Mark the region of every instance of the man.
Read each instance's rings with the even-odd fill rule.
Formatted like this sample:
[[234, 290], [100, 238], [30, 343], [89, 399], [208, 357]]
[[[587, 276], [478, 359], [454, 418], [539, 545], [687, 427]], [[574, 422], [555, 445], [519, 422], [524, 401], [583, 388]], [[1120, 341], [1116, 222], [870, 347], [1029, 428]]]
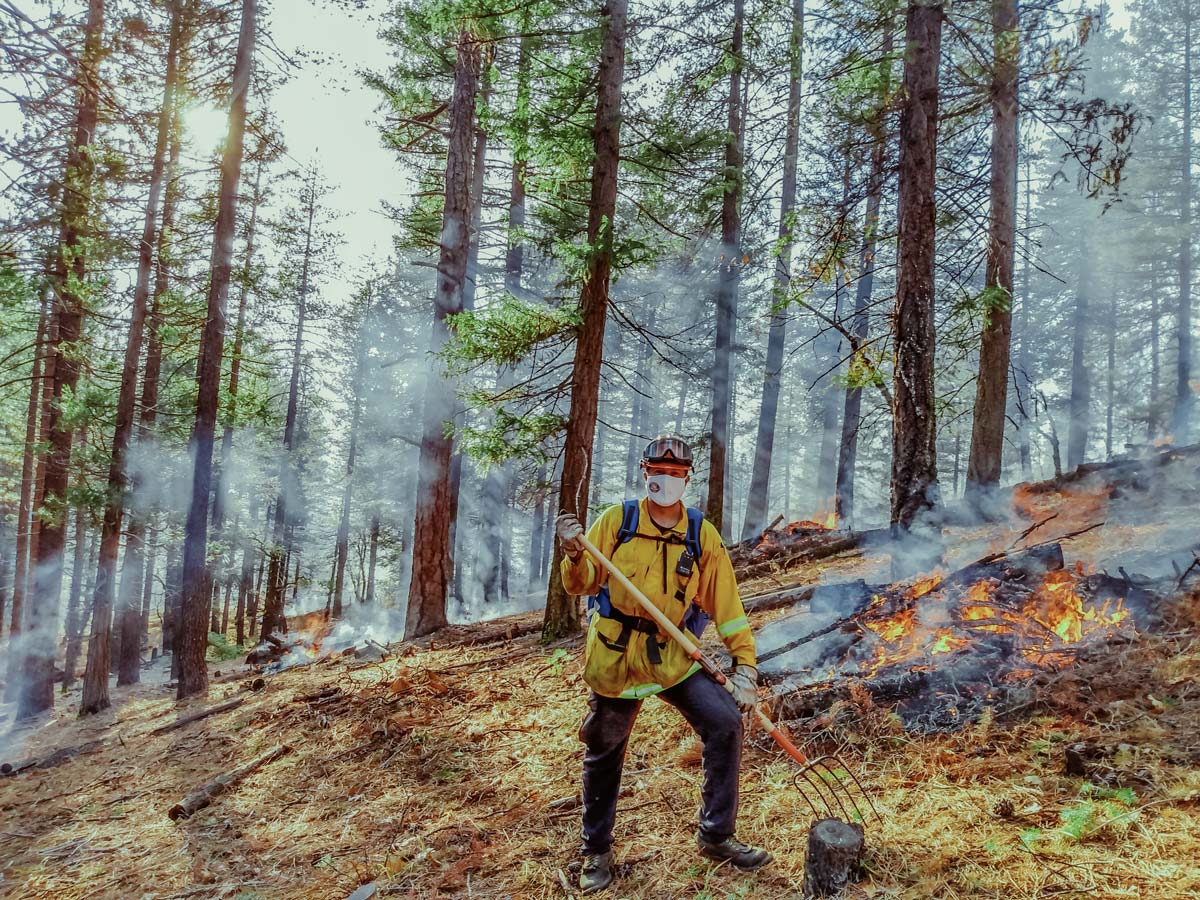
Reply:
[[750, 872], [772, 860], [768, 852], [734, 840], [742, 735], [742, 714], [753, 709], [757, 679], [755, 645], [738, 592], [732, 565], [717, 529], [695, 510], [686, 510], [680, 499], [692, 473], [692, 451], [681, 438], [666, 435], [649, 443], [640, 462], [648, 496], [611, 507], [591, 526], [587, 537], [674, 623], [698, 636], [710, 617], [736, 664], [729, 691], [700, 669], [675, 642], [659, 634], [654, 622], [643, 615], [637, 601], [585, 552], [579, 537], [584, 532], [576, 516], [563, 513], [555, 523], [564, 554], [561, 573], [568, 594], [590, 595], [584, 678], [593, 691], [579, 736], [586, 746], [583, 776], [583, 863], [579, 886], [585, 894], [603, 890], [612, 882], [612, 835], [623, 762], [631, 730], [644, 698], [656, 694], [678, 710], [702, 739], [704, 778], [697, 844], [704, 855]]

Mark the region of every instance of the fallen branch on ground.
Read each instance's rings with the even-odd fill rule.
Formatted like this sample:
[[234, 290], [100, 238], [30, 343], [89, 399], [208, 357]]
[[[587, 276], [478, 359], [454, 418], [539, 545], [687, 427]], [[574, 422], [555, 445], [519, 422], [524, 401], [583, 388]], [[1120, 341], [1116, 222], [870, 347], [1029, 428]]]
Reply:
[[166, 725], [160, 726], [150, 731], [149, 735], [157, 735], [175, 730], [197, 721], [219, 713], [231, 710], [239, 706], [244, 702], [244, 698], [235, 698], [224, 703], [193, 713]]
[[254, 760], [236, 769], [218, 776], [192, 792], [169, 810], [168, 815], [173, 821], [188, 818], [196, 812], [210, 805], [213, 800], [240, 782], [245, 778], [263, 766], [290, 752], [291, 748], [286, 745], [278, 745]]
[[102, 741], [96, 740], [77, 746], [58, 749], [43, 757], [30, 758], [20, 762], [0, 764], [0, 775], [13, 776], [30, 769], [48, 769], [59, 765], [85, 753], [100, 749], [103, 745]]

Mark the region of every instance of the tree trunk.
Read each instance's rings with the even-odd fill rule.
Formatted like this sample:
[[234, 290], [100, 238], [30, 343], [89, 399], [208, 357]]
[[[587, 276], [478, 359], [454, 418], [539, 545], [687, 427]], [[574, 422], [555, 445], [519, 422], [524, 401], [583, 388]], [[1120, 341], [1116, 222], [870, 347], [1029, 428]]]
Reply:
[[[581, 298], [581, 327], [577, 333], [576, 352], [572, 374], [571, 397], [557, 510], [585, 518], [591, 468], [591, 454], [595, 435], [600, 375], [613, 250], [620, 138], [621, 101], [627, 21], [628, 0], [610, 0], [601, 10], [601, 45], [597, 79], [597, 110], [592, 134], [594, 151], [588, 221], [588, 254]], [[566, 592], [558, 575], [561, 550], [554, 546], [543, 626], [543, 639], [554, 640], [578, 633], [580, 626], [579, 606]], [[552, 527], [545, 528], [546, 540], [552, 540]]]
[[284, 606], [289, 561], [283, 558], [291, 548], [286, 536], [289, 523], [289, 497], [297, 486], [293, 457], [297, 443], [297, 421], [302, 354], [313, 248], [312, 244], [316, 197], [316, 181], [310, 178], [306, 198], [306, 233], [301, 272], [296, 333], [294, 340], [282, 455], [280, 459], [279, 488], [275, 503], [272, 535], [261, 633], [264, 637], [285, 628]]
[[1147, 439], [1152, 442], [1159, 434], [1159, 394], [1161, 366], [1160, 359], [1160, 309], [1157, 291], [1157, 281], [1152, 274], [1150, 281], [1151, 302], [1150, 313], [1151, 337], [1151, 372], [1148, 401]]
[[1191, 285], [1192, 277], [1192, 106], [1192, 49], [1193, 19], [1190, 2], [1183, 12], [1184, 24], [1184, 67], [1181, 83], [1183, 98], [1181, 133], [1183, 141], [1183, 163], [1181, 175], [1181, 199], [1179, 273], [1179, 299], [1177, 317], [1177, 333], [1178, 349], [1176, 390], [1172, 430], [1177, 443], [1185, 443], [1189, 440], [1193, 401], [1192, 372], [1193, 347]]
[[[41, 289], [40, 311], [27, 407], [25, 440], [22, 458], [21, 481], [16, 528], [15, 551], [10, 627], [10, 663], [18, 658], [16, 648], [12, 646], [11, 638], [21, 632], [27, 580], [34, 467], [37, 447], [39, 400], [41, 393], [44, 361], [48, 350], [43, 346], [47, 335], [50, 313], [50, 283], [48, 278]], [[9, 684], [15, 684], [15, 678], [9, 677]]]
[[1115, 373], [1115, 361], [1118, 309], [1116, 292], [1115, 288], [1111, 290], [1107, 319], [1106, 401], [1105, 459], [1111, 461], [1113, 455], [1114, 433]]
[[[164, 180], [161, 224], [157, 231], [152, 301], [146, 319], [146, 351], [137, 439], [139, 451], [149, 452], [153, 446], [162, 358], [161, 324], [163, 317], [162, 304], [167, 301], [171, 275], [172, 235], [180, 190], [178, 179], [182, 142], [179, 104], [172, 104], [171, 139]], [[153, 520], [154, 508], [138, 499], [150, 468], [147, 464], [134, 465], [130, 477], [129, 496], [131, 502], [120, 591], [120, 607], [127, 608], [139, 594], [139, 582], [143, 572], [147, 526]], [[188, 31], [181, 31], [177, 45], [178, 73], [186, 70]], [[167, 607], [164, 594], [164, 628], [166, 623]], [[180, 21], [181, 29], [187, 29], [187, 21]], [[140, 591], [143, 595], [148, 585], [142, 584]], [[184, 20], [183, 11], [176, 9], [177, 14]]]
[[1022, 292], [1016, 331], [1017, 349], [1017, 364], [1014, 376], [1014, 385], [1016, 389], [1020, 427], [1019, 436], [1019, 453], [1023, 477], [1027, 480], [1032, 479], [1031, 445], [1030, 441], [1031, 421], [1029, 410], [1034, 404], [1033, 383], [1028, 349], [1029, 339], [1029, 308], [1032, 296], [1030, 271], [1031, 247], [1031, 186], [1032, 182], [1030, 161], [1027, 157], [1025, 164], [1025, 188], [1024, 237], [1025, 251], [1023, 259]]
[[895, 360], [891, 522], [900, 529], [909, 530], [923, 514], [937, 509], [940, 504], [937, 476], [934, 374], [935, 347], [934, 302], [934, 262], [936, 215], [934, 192], [938, 114], [938, 74], [944, 9], [940, 3], [910, 3], [907, 10], [904, 76], [904, 102], [900, 121], [898, 275], [895, 326]]
[[[413, 563], [404, 636], [409, 639], [427, 634], [446, 624], [446, 602], [452, 575], [452, 520], [457, 512], [452, 506], [451, 463], [452, 439], [445, 434], [446, 422], [455, 414], [456, 402], [453, 382], [435, 372], [427, 380], [413, 533], [421, 537], [413, 546]], [[450, 137], [446, 166], [442, 235], [430, 351], [436, 355], [450, 338], [447, 316], [461, 312], [469, 247], [470, 161], [475, 105], [480, 69], [480, 47], [467, 32], [461, 33], [457, 43], [453, 94], [450, 105]]]
[[145, 555], [145, 568], [142, 583], [142, 604], [138, 643], [139, 647], [146, 645], [148, 641], [150, 616], [151, 612], [158, 541], [151, 540], [148, 551]]
[[[1073, 336], [1068, 440], [1067, 445], [1067, 467], [1072, 470], [1083, 462], [1087, 454], [1090, 396], [1090, 377], [1087, 366], [1086, 351], [1090, 295], [1093, 288], [1091, 274], [1090, 236], [1085, 232], [1079, 254], [1079, 267], [1073, 323]], [[1089, 225], [1086, 221], [1083, 228], [1088, 229]]]
[[258, 497], [255, 493], [251, 502], [251, 509], [246, 531], [240, 538], [243, 552], [235, 617], [236, 642], [240, 647], [246, 644], [246, 625], [245, 621], [248, 602], [254, 589], [254, 545], [249, 535], [258, 517]]
[[[80, 715], [92, 714], [109, 707], [108, 680], [115, 576], [129, 479], [126, 470], [126, 456], [133, 428], [138, 381], [138, 369], [150, 288], [159, 209], [173, 109], [177, 55], [182, 25], [178, 9], [173, 8], [162, 98], [147, 201], [144, 216], [131, 316], [118, 397], [101, 537], [92, 618]], [[140, 590], [124, 597], [120, 608], [121, 650], [118, 665], [118, 686], [138, 682], [140, 675]], [[140, 573], [143, 564], [140, 555], [130, 561]]]
[[527, 587], [532, 591], [536, 585], [540, 585], [545, 577], [545, 571], [542, 562], [543, 533], [546, 526], [547, 493], [544, 487], [546, 476], [546, 470], [544, 462], [538, 468], [534, 476], [536, 493], [530, 531], [528, 566], [529, 575]]
[[981, 339], [979, 369], [966, 483], [967, 500], [979, 501], [992, 494], [1000, 481], [1010, 373], [1010, 356], [1016, 232], [1016, 197], [1018, 154], [1018, 112], [1017, 97], [1019, 46], [1018, 0], [992, 0], [993, 62], [991, 95], [992, 115], [989, 234], [983, 307], [984, 323]]
[[[641, 494], [640, 462], [643, 449], [652, 437], [649, 433], [649, 404], [654, 402], [654, 387], [651, 383], [650, 370], [652, 348], [648, 337], [642, 336], [638, 350], [630, 413], [630, 420], [625, 463], [625, 497], [636, 498]], [[658, 310], [651, 309], [646, 324], [647, 330], [654, 331]]]
[[242, 0], [242, 18], [232, 82], [230, 125], [222, 162], [217, 216], [211, 261], [211, 275], [207, 299], [207, 317], [202, 335], [198, 366], [198, 393], [196, 418], [190, 442], [194, 460], [191, 502], [186, 521], [182, 572], [183, 592], [177, 655], [180, 666], [177, 699], [207, 692], [208, 676], [205, 658], [207, 646], [207, 615], [211, 592], [211, 577], [206, 558], [209, 496], [211, 492], [214, 433], [219, 403], [219, 387], [225, 327], [225, 307], [231, 274], [232, 248], [236, 222], [237, 191], [243, 158], [243, 136], [255, 38], [256, 0]]
[[363, 602], [369, 604], [375, 602], [376, 578], [376, 571], [380, 529], [380, 515], [376, 509], [371, 516], [370, 525], [370, 535], [369, 558]]
[[62, 578], [72, 426], [62, 407], [78, 383], [81, 355], [76, 345], [82, 335], [82, 321], [86, 304], [88, 247], [96, 237], [91, 217], [94, 164], [90, 149], [97, 127], [102, 47], [104, 0], [89, 0], [84, 45], [76, 76], [79, 88], [74, 134], [68, 153], [64, 183], [71, 188], [64, 191], [61, 232], [54, 276], [54, 290], [57, 297], [58, 332], [50, 351], [54, 358], [53, 396], [47, 424], [48, 446], [43, 493], [45, 509], [34, 508], [41, 521], [36, 554], [32, 557], [34, 590], [26, 616], [24, 676], [18, 692], [16, 720], [29, 718], [52, 707], [59, 601]]
[[741, 538], [746, 541], [759, 533], [765, 525], [768, 512], [770, 477], [786, 338], [786, 319], [784, 308], [790, 286], [790, 266], [792, 251], [798, 160], [801, 91], [803, 72], [804, 0], [792, 0], [792, 26], [790, 42], [790, 72], [782, 182], [782, 194], [778, 238], [779, 249], [776, 261], [773, 286], [773, 307], [768, 334], [763, 387], [752, 472]]
[[[870, 331], [869, 309], [872, 295], [882, 199], [886, 177], [887, 139], [887, 104], [890, 100], [891, 84], [889, 61], [881, 90], [878, 110], [869, 128], [873, 143], [870, 173], [868, 177], [863, 239], [859, 262], [859, 273], [851, 331], [859, 345], [854, 350], [856, 356], [861, 353]], [[853, 530], [857, 454], [862, 419], [862, 387], [852, 386], [845, 392], [834, 501], [834, 512], [839, 526]], [[881, 53], [884, 60], [890, 60], [894, 41], [894, 22], [890, 15], [886, 21]]]
[[359, 329], [356, 364], [352, 387], [351, 425], [346, 467], [346, 481], [343, 492], [341, 513], [337, 537], [335, 579], [332, 607], [332, 615], [338, 619], [343, 613], [343, 592], [345, 567], [348, 551], [349, 523], [354, 469], [356, 458], [364, 373], [367, 348], [367, 321], [371, 311], [371, 298], [368, 292]]
[[731, 425], [731, 397], [733, 345], [737, 311], [739, 273], [742, 261], [739, 206], [743, 176], [741, 152], [742, 118], [743, 21], [744, 0], [734, 0], [729, 90], [727, 102], [727, 128], [723, 176], [724, 186], [721, 214], [722, 235], [721, 260], [716, 297], [716, 326], [714, 362], [712, 377], [712, 423], [710, 447], [710, 463], [705, 516], [726, 538], [732, 531], [732, 524], [725, 520], [727, 459]]
[[178, 546], [172, 545], [167, 550], [163, 606], [163, 623], [161, 641], [163, 653], [173, 653], [172, 668], [172, 677], [178, 677], [177, 656], [174, 652], [175, 648], [175, 638], [178, 628], [182, 573], [180, 555]]
[[87, 552], [86, 529], [86, 517], [84, 507], [78, 506], [75, 511], [74, 544], [71, 585], [69, 593], [66, 626], [66, 645], [62, 689], [64, 693], [75, 685], [76, 671], [82, 643], [81, 606], [82, 583]]

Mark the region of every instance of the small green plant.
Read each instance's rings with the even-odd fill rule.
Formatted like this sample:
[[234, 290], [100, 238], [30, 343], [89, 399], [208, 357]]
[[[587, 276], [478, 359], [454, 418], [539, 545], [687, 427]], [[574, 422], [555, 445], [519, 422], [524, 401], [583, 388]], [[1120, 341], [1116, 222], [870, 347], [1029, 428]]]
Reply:
[[1130, 822], [1138, 813], [1133, 807], [1137, 800], [1137, 794], [1130, 788], [1111, 788], [1085, 783], [1079, 789], [1080, 802], [1060, 813], [1062, 835], [1073, 840], [1082, 840], [1110, 826], [1117, 826]]
[[237, 658], [243, 654], [244, 650], [242, 646], [230, 642], [225, 635], [214, 632], [209, 632], [206, 658], [210, 661], [217, 662], [224, 662]]
[[561, 676], [563, 672], [563, 666], [570, 655], [564, 648], [557, 648], [548, 657], [548, 667], [555, 676]]

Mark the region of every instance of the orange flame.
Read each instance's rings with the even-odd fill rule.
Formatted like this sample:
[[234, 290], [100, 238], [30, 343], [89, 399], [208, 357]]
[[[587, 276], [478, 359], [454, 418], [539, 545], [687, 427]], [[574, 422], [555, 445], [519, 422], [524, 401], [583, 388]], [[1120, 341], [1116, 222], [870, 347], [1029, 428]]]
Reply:
[[[863, 621], [863, 625], [880, 639], [869, 669], [872, 674], [884, 665], [920, 660], [956, 651], [969, 646], [976, 631], [1014, 635], [1025, 658], [1033, 664], [1044, 664], [1066, 645], [1078, 643], [1098, 634], [1107, 632], [1129, 619], [1129, 613], [1121, 599], [1106, 601], [1098, 605], [1083, 598], [1078, 591], [1079, 580], [1085, 573], [1078, 565], [1075, 570], [1059, 570], [1047, 574], [1039, 587], [1022, 605], [1019, 611], [993, 598], [999, 583], [991, 579], [982, 580], [969, 586], [957, 605], [958, 626], [928, 627], [918, 620], [916, 604], [912, 605], [883, 620]], [[904, 588], [906, 598], [913, 600], [929, 597], [925, 604], [945, 603], [948, 598], [937, 592], [945, 576], [940, 571], [917, 577]], [[885, 596], [875, 595], [871, 607], [877, 608], [885, 602]]]

